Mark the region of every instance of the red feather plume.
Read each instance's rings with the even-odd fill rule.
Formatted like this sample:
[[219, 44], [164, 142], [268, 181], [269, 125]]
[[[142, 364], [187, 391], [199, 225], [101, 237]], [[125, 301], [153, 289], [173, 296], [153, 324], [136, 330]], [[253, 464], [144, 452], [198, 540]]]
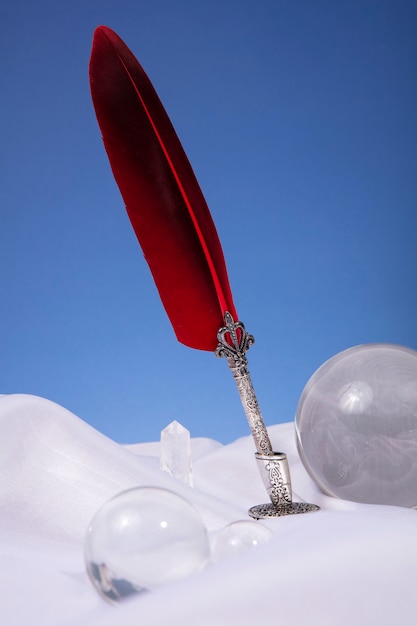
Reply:
[[150, 81], [138, 61], [117, 34], [104, 25], [95, 30], [89, 70], [92, 99], [106, 150], [114, 176], [124, 200], [129, 217], [151, 271], [163, 304], [179, 341], [190, 347], [211, 351], [217, 347], [217, 332], [224, 323], [224, 315], [227, 310], [237, 320], [221, 245], [210, 212], [187, 157], [171, 123]]

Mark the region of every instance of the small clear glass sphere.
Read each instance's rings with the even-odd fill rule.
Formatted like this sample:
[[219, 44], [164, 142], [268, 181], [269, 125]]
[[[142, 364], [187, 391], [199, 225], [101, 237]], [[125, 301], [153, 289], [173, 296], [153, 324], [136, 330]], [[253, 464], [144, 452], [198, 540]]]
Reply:
[[303, 390], [297, 407], [295, 420], [297, 444], [304, 466], [322, 490], [329, 495], [357, 502], [417, 507], [417, 351], [397, 345], [385, 344], [368, 344], [351, 348], [336, 355], [323, 364], [312, 376]]
[[85, 542], [85, 559], [87, 571], [94, 586], [101, 595], [111, 601], [118, 601], [127, 596], [146, 590], [151, 590], [159, 586], [187, 576], [200, 570], [208, 563], [210, 552], [207, 532], [200, 516], [190, 503], [173, 492], [164, 489], [148, 487], [130, 489], [119, 494], [106, 503], [94, 516], [87, 531]]
[[215, 538], [212, 549], [212, 562], [216, 563], [223, 560], [257, 548], [270, 540], [272, 533], [267, 527], [257, 522], [241, 520], [230, 524], [219, 531]]

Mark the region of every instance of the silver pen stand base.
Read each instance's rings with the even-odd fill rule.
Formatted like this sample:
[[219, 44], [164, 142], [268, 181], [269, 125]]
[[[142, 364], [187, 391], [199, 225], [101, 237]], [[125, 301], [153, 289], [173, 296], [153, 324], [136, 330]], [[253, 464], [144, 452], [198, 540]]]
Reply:
[[299, 502], [293, 502], [288, 505], [281, 505], [277, 506], [269, 503], [253, 506], [248, 511], [249, 516], [255, 519], [261, 519], [278, 517], [290, 515], [306, 513], [316, 511], [321, 508], [317, 505]]
[[250, 508], [248, 512], [249, 516], [255, 519], [260, 519], [284, 516], [311, 512], [319, 510], [319, 506], [312, 504], [292, 501], [292, 492], [291, 481], [288, 463], [286, 455], [280, 452], [273, 452], [272, 456], [256, 453], [255, 456], [260, 474], [272, 503], [258, 505]]

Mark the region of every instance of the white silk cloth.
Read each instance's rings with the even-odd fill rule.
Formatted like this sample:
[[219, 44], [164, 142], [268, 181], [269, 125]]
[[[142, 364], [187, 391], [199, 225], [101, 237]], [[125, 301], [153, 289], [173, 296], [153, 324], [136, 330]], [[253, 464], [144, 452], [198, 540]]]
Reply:
[[113, 442], [62, 407], [41, 397], [19, 394], [0, 396], [0, 623], [15, 626], [38, 623], [44, 626], [123, 626], [180, 624], [184, 626], [251, 626], [262, 623], [291, 626], [366, 626], [370, 624], [415, 626], [417, 619], [415, 592], [417, 581], [417, 511], [402, 508], [360, 504], [334, 499], [322, 494], [306, 473], [297, 454], [292, 423], [268, 428], [274, 449], [288, 453], [295, 500], [319, 503], [321, 512], [263, 521], [273, 532], [272, 540], [261, 548], [206, 568], [199, 574], [113, 607], [98, 596], [85, 573], [83, 558], [84, 533], [93, 515], [110, 497], [129, 487], [150, 485], [168, 488], [184, 496], [200, 513], [211, 536], [231, 521], [246, 519], [249, 507], [269, 500], [256, 468], [252, 438], [246, 437], [224, 446], [209, 439], [192, 439], [194, 487], [189, 487], [159, 470], [159, 443], [147, 443], [125, 446]]

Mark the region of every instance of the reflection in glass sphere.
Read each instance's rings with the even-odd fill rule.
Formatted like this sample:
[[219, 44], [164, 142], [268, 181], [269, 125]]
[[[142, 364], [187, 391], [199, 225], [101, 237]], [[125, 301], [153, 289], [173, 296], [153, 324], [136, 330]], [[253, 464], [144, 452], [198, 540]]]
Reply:
[[148, 487], [128, 489], [119, 494], [106, 503], [95, 515], [88, 528], [85, 543], [85, 560], [88, 574], [97, 591], [108, 600], [119, 601], [125, 597], [142, 591], [151, 590], [158, 586], [187, 576], [202, 569], [209, 560], [209, 545], [207, 533], [202, 520], [197, 512], [186, 500], [174, 493], [164, 489]]
[[367, 344], [348, 349], [336, 355], [322, 365], [312, 376], [305, 387], [298, 403], [295, 419], [297, 442], [301, 458], [307, 470], [323, 491], [333, 496], [358, 502], [395, 505], [409, 507], [417, 506], [417, 351], [400, 346], [388, 344]]
[[241, 520], [230, 524], [218, 532], [213, 545], [212, 552], [212, 562], [216, 563], [222, 560], [254, 549], [268, 542], [273, 533], [265, 526], [257, 522], [251, 521], [245, 521]]

